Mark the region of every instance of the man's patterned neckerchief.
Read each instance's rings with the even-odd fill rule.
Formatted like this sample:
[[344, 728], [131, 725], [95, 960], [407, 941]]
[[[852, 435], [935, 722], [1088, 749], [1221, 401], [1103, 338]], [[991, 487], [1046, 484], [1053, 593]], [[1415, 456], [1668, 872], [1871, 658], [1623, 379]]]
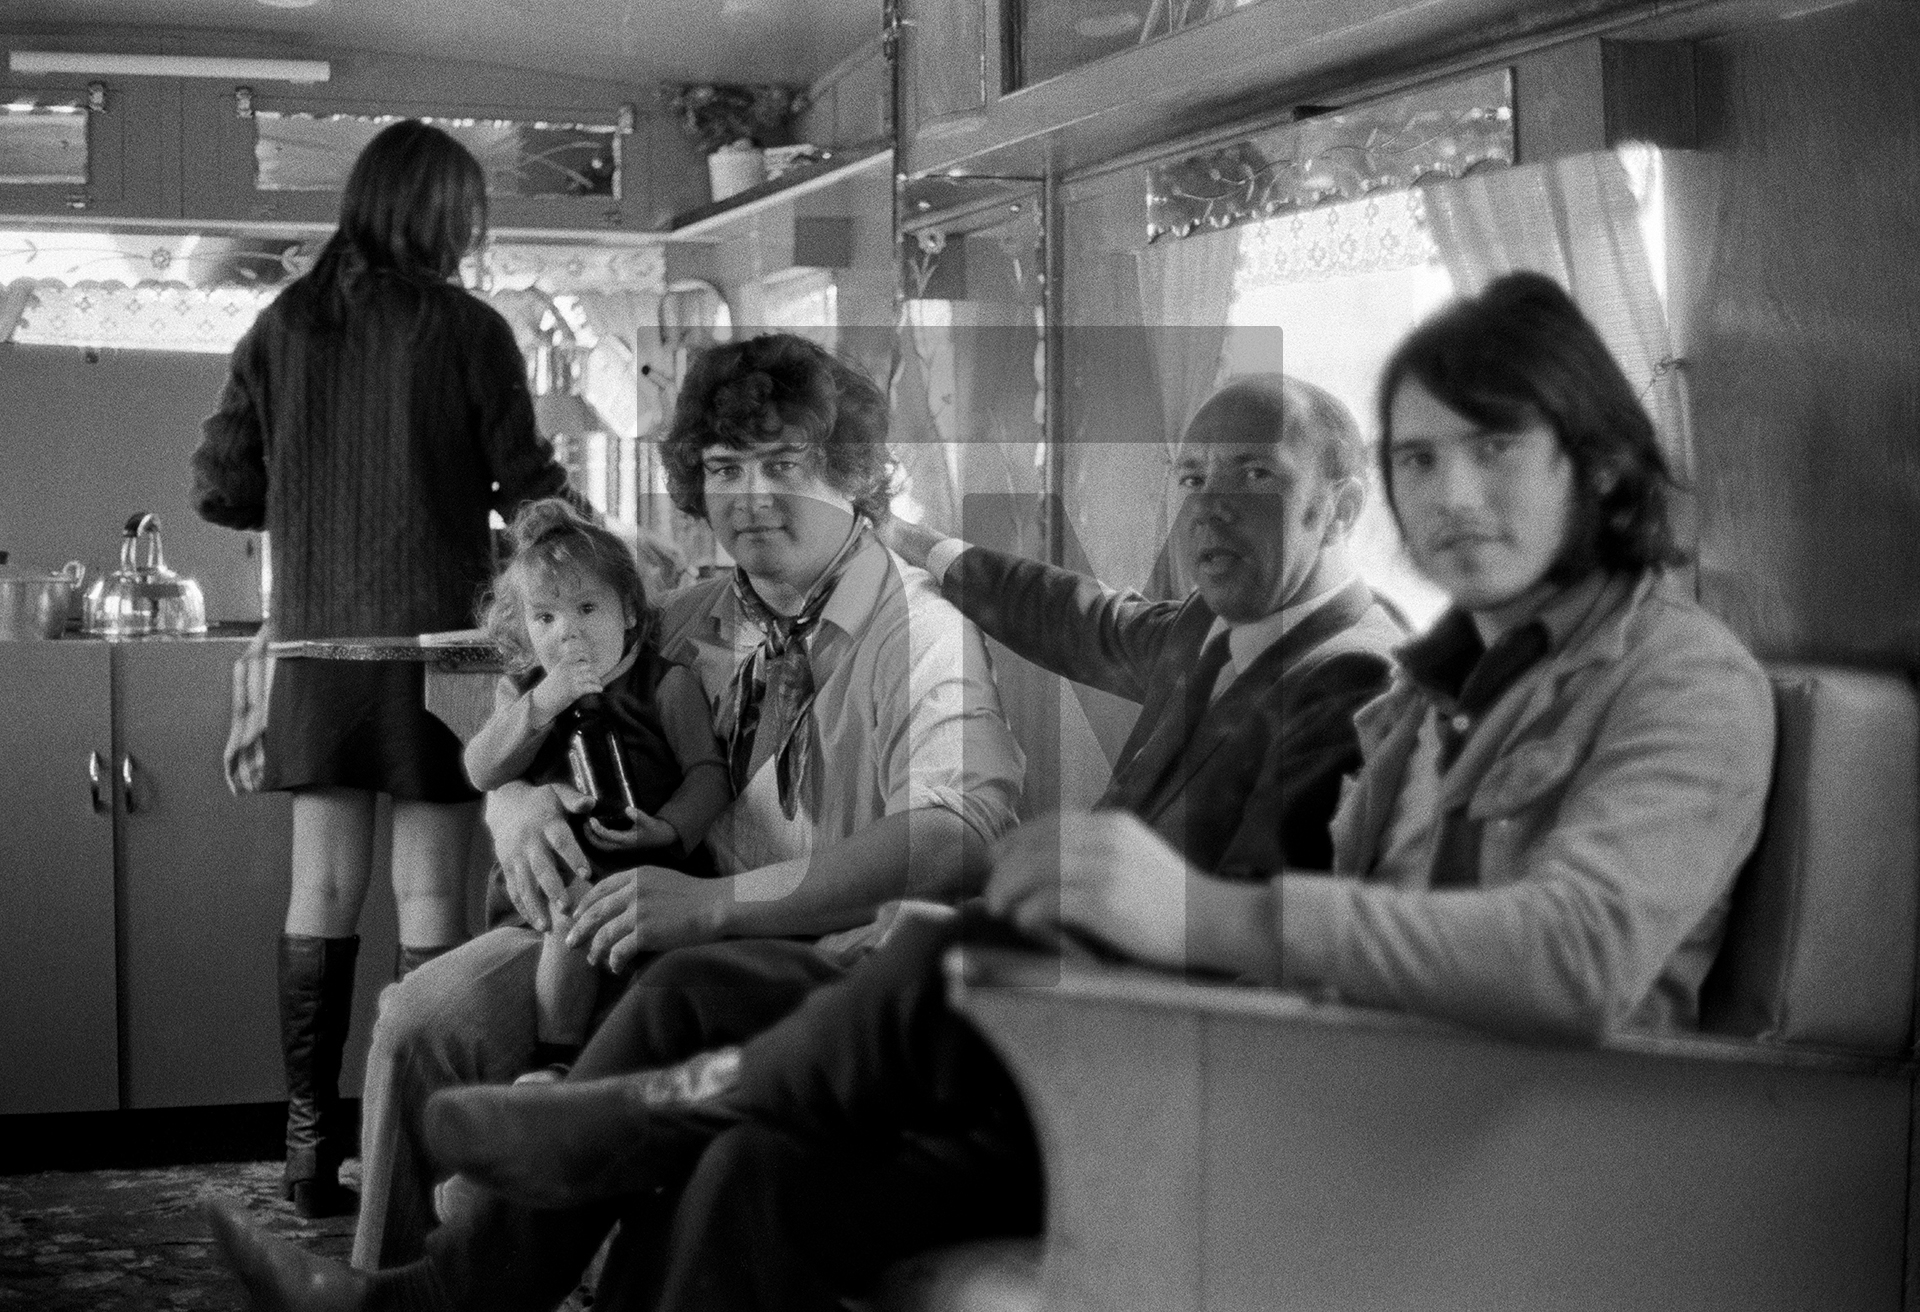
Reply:
[[744, 617], [763, 632], [762, 642], [736, 670], [722, 722], [732, 725], [728, 735], [728, 758], [735, 794], [743, 793], [755, 773], [772, 757], [776, 763], [776, 785], [783, 814], [793, 820], [805, 787], [808, 755], [803, 737], [797, 732], [806, 722], [816, 692], [806, 642], [819, 623], [828, 601], [855, 555], [871, 538], [871, 522], [859, 515], [847, 539], [810, 590], [796, 615], [778, 615], [758, 596], [744, 570], [736, 567], [732, 582], [734, 597]]

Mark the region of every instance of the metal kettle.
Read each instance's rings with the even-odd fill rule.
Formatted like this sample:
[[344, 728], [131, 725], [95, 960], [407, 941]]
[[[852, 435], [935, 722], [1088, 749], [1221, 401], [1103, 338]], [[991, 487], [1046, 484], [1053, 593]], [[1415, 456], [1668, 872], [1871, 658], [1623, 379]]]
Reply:
[[89, 633], [111, 638], [151, 635], [195, 635], [207, 631], [202, 590], [194, 580], [178, 575], [166, 566], [160, 536], [160, 523], [154, 514], [143, 512], [130, 517], [124, 530], [119, 568], [97, 580], [86, 593], [83, 628]]

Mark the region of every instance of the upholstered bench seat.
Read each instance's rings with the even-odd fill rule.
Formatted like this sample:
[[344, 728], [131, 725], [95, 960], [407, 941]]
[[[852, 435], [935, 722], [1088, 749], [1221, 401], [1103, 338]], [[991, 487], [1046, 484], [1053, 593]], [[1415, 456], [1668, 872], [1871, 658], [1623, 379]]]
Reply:
[[1764, 835], [1734, 892], [1727, 942], [1704, 991], [1702, 1034], [1622, 1037], [1596, 1048], [1525, 1046], [1419, 1018], [1313, 1002], [1273, 991], [1198, 985], [1150, 973], [961, 950], [949, 962], [956, 999], [1003, 1053], [1028, 1094], [1047, 1163], [1049, 1231], [1044, 1249], [1014, 1243], [933, 1253], [894, 1272], [879, 1305], [889, 1312], [1119, 1309], [1408, 1308], [1899, 1308], [1920, 1267], [1910, 1203], [1914, 1102], [1915, 930], [1920, 898], [1920, 714], [1910, 680], [1895, 674], [1783, 665], [1772, 670], [1781, 729]]

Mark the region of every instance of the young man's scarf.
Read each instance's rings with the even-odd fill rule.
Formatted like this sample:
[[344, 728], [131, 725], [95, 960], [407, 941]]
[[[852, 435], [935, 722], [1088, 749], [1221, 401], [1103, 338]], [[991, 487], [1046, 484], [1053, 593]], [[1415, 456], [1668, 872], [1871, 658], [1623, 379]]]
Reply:
[[769, 758], [774, 759], [779, 800], [785, 817], [794, 819], [805, 785], [809, 754], [800, 728], [805, 725], [816, 693], [806, 645], [850, 560], [871, 537], [871, 523], [861, 516], [841, 548], [809, 592], [799, 612], [791, 616], [777, 615], [758, 597], [744, 571], [736, 568], [733, 578], [733, 593], [744, 616], [764, 632], [762, 643], [737, 669], [721, 720], [731, 724], [728, 740], [728, 760], [735, 792], [739, 794]]

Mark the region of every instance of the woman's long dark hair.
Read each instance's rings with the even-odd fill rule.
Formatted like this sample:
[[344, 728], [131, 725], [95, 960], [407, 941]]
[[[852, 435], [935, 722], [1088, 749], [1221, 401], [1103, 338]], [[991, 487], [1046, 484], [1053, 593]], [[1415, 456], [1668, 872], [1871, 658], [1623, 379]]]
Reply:
[[1567, 584], [1597, 567], [1622, 572], [1684, 563], [1687, 555], [1674, 538], [1667, 497], [1677, 484], [1658, 442], [1653, 423], [1601, 337], [1560, 284], [1539, 273], [1522, 271], [1497, 278], [1478, 294], [1452, 302], [1413, 330], [1394, 352], [1383, 369], [1378, 395], [1380, 473], [1394, 517], [1391, 412], [1399, 388], [1411, 379], [1454, 412], [1491, 431], [1512, 432], [1543, 422], [1550, 426], [1575, 469], [1575, 515], [1566, 544], [1549, 577]]
[[343, 194], [339, 224], [310, 273], [316, 308], [327, 321], [343, 322], [366, 276], [388, 272], [413, 283], [444, 283], [455, 275], [462, 259], [485, 237], [487, 218], [485, 174], [471, 153], [447, 132], [411, 118], [388, 126], [372, 138], [355, 161]]

